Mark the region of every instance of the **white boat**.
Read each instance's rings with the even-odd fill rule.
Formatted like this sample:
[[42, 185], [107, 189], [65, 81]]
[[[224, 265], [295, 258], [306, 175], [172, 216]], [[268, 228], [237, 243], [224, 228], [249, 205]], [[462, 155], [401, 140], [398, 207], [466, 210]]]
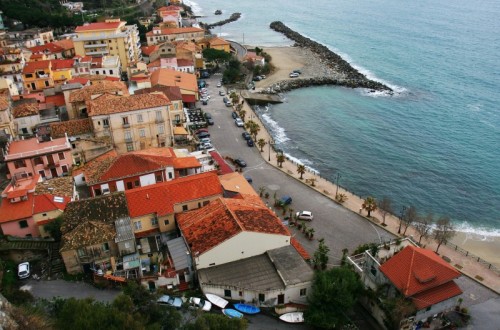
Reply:
[[279, 317], [280, 319], [281, 320], [288, 323], [303, 323], [304, 321], [303, 312], [291, 312], [293, 313], [288, 313], [284, 314]]
[[212, 294], [205, 294], [206, 297], [212, 304], [221, 308], [224, 309], [229, 302], [226, 300], [216, 295]]

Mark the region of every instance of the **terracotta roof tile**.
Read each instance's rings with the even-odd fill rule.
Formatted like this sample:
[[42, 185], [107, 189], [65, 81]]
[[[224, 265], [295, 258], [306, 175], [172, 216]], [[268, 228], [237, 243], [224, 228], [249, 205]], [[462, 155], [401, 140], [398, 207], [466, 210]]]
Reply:
[[61, 39], [63, 40], [54, 41], [53, 43], [58, 46], [64, 49], [65, 50], [69, 50], [74, 48], [74, 44], [72, 39]]
[[64, 94], [55, 94], [57, 95], [46, 96], [45, 101], [46, 99], [46, 103], [52, 103], [56, 106], [65, 106], [65, 103]]
[[88, 112], [89, 116], [105, 115], [105, 114], [126, 112], [130, 111], [153, 108], [170, 105], [170, 101], [165, 96], [154, 94], [148, 94], [125, 96], [118, 96], [105, 94], [87, 102]]
[[179, 59], [177, 60], [177, 64], [179, 67], [186, 66], [193, 66], [194, 64], [195, 63], [191, 60], [187, 59]]
[[23, 73], [33, 73], [37, 71], [38, 70], [45, 69], [49, 69], [51, 66], [51, 61], [49, 60], [43, 60], [41, 61], [27, 62], [24, 67], [23, 69]]
[[182, 157], [178, 158], [175, 158], [173, 161], [174, 168], [177, 169], [194, 168], [201, 167], [201, 163], [195, 158], [197, 157]]
[[33, 194], [27, 193], [27, 200], [13, 203], [9, 202], [9, 198], [3, 198], [0, 207], [0, 223], [4, 223], [12, 221], [31, 217], [33, 213], [33, 202], [34, 198]]
[[159, 48], [158, 47], [157, 45], [153, 45], [151, 46], [145, 46], [141, 47], [141, 50], [144, 55], [148, 56]]
[[87, 84], [90, 80], [85, 78], [77, 77], [74, 78], [68, 81], [68, 84], [75, 83], [79, 83], [83, 85], [83, 86], [87, 85]]
[[193, 253], [203, 253], [211, 249], [241, 232], [248, 231], [290, 236], [289, 232], [282, 224], [280, 220], [266, 207], [260, 203], [251, 202], [247, 200], [218, 198], [203, 208], [179, 214], [176, 215], [177, 223]]
[[462, 293], [462, 291], [458, 285], [454, 281], [450, 281], [432, 289], [417, 294], [411, 297], [413, 303], [414, 303], [418, 310], [420, 310], [436, 304], [456, 296]]
[[87, 25], [79, 26], [75, 29], [75, 33], [81, 32], [99, 30], [104, 30], [117, 29], [120, 25], [123, 22], [100, 22], [96, 23], [91, 23]]
[[9, 153], [5, 157], [6, 161], [7, 160], [21, 156], [20, 153], [38, 152], [39, 156], [45, 152], [49, 152], [69, 150], [70, 146], [67, 143], [66, 138], [62, 138], [54, 139], [50, 141], [43, 142], [39, 142], [37, 138], [33, 138], [29, 139], [16, 141], [11, 142], [9, 146]]
[[87, 183], [98, 182], [100, 175], [106, 171], [113, 162], [114, 162], [118, 155], [115, 150], [111, 150], [87, 162], [81, 167], [73, 171], [73, 177], [83, 172]]
[[170, 69], [162, 68], [154, 71], [151, 75], [151, 82], [152, 86], [160, 85], [167, 86], [178, 86], [181, 90], [184, 89], [189, 91], [198, 92], [198, 88], [196, 76], [194, 74], [181, 72]]
[[26, 100], [22, 100], [15, 102], [12, 111], [12, 113], [15, 118], [19, 118], [37, 115], [39, 114], [39, 105], [35, 99], [28, 99]]
[[127, 198], [130, 215], [132, 217], [155, 213], [160, 216], [174, 213], [174, 205], [185, 202], [197, 200], [214, 196], [221, 196], [223, 191], [216, 174], [209, 172], [189, 176], [140, 188], [129, 190], [125, 192]]
[[109, 93], [121, 92], [125, 95], [130, 95], [126, 86], [123, 82], [119, 82], [107, 81], [99, 81], [93, 82], [91, 86], [86, 86], [81, 89], [71, 92], [69, 102], [84, 102], [91, 99], [92, 95], [99, 95], [108, 92]]
[[65, 251], [78, 249], [84, 247], [103, 243], [114, 240], [116, 233], [114, 224], [110, 223], [105, 223], [97, 221], [89, 221], [78, 224], [73, 230], [62, 237], [62, 243], [60, 251]]
[[58, 200], [57, 196], [50, 194], [45, 194], [39, 195], [34, 196], [34, 205], [33, 214], [42, 213], [51, 211], [55, 210], [59, 210], [63, 211], [68, 203], [71, 199], [68, 197], [58, 197], [62, 200]]
[[58, 59], [56, 60], [52, 60], [52, 70], [73, 69], [74, 61], [73, 59]]
[[[161, 29], [160, 35], [173, 35], [178, 34], [189, 33], [204, 32], [204, 30], [200, 28], [192, 27], [182, 27], [180, 28], [169, 28]], [[158, 35], [153, 32], [154, 31], [150, 31], [145, 34], [148, 36], [153, 36]]]
[[56, 196], [73, 197], [73, 182], [72, 178], [68, 176], [69, 177], [60, 177], [54, 178], [37, 183], [35, 189], [35, 195], [51, 194]]
[[65, 132], [69, 137], [74, 136], [91, 133], [93, 132], [92, 122], [90, 118], [83, 119], [78, 119], [60, 122], [50, 123], [51, 133], [50, 133], [52, 138], [57, 138], [65, 136]]
[[164, 94], [169, 100], [174, 101], [178, 101], [182, 100], [182, 94], [179, 87], [175, 86], [166, 86], [158, 85], [153, 87], [141, 89], [134, 92], [136, 94], [142, 94], [160, 92]]
[[224, 39], [217, 37], [215, 37], [211, 39], [210, 38], [209, 42], [211, 46], [225, 45], [229, 45], [230, 43]]
[[4, 110], [8, 108], [9, 108], [10, 104], [11, 104], [9, 95], [0, 95], [0, 110]]
[[291, 244], [302, 257], [306, 261], [311, 259], [311, 257], [307, 251], [305, 249], [300, 243], [298, 240], [292, 237], [291, 242]]
[[49, 53], [51, 54], [60, 53], [65, 50], [60, 46], [53, 42], [38, 46], [28, 48], [33, 54], [40, 53]]
[[441, 285], [454, 279], [461, 275], [458, 271], [443, 260], [436, 254], [432, 251], [416, 247], [410, 245], [408, 246], [381, 265], [380, 269], [406, 298]]

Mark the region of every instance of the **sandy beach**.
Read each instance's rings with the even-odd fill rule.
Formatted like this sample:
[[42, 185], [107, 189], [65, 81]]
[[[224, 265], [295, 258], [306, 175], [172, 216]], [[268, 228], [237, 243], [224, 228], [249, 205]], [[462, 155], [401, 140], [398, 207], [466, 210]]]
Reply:
[[[315, 54], [307, 49], [296, 47], [276, 47], [272, 48], [264, 48], [264, 51], [271, 55], [275, 71], [265, 79], [256, 83], [256, 91], [261, 90], [279, 81], [291, 79], [288, 74], [295, 69], [300, 69], [302, 73], [301, 78], [308, 78], [321, 77], [327, 75], [338, 75], [319, 61]], [[488, 270], [487, 264], [477, 262], [477, 260], [455, 250], [454, 245], [442, 245], [439, 249], [440, 254], [450, 259], [450, 263], [472, 278], [479, 276], [484, 279], [482, 283], [500, 292], [500, 285], [499, 274]], [[496, 267], [500, 269], [500, 237], [480, 237], [476, 235], [459, 232], [451, 241], [464, 250], [487, 261]], [[310, 187], [333, 199], [337, 188], [333, 183], [312, 173], [307, 173], [303, 179], [316, 178], [315, 188]], [[338, 193], [345, 193], [348, 197], [347, 201], [343, 203], [343, 206], [366, 217], [366, 212], [360, 210], [364, 200], [339, 186]], [[399, 226], [399, 219], [393, 215], [387, 215], [385, 229], [397, 234]], [[281, 170], [298, 180], [299, 176], [296, 170], [297, 165], [287, 160]], [[431, 239], [423, 239], [422, 244], [427, 248], [435, 250], [438, 244]], [[377, 210], [369, 220], [380, 226], [383, 218]], [[418, 234], [415, 229], [410, 227], [405, 236], [414, 237], [418, 242]], [[264, 129], [259, 132], [259, 138], [269, 139], [269, 133]], [[270, 164], [275, 165], [276, 155], [272, 155]], [[248, 113], [253, 110], [245, 103], [245, 109]], [[265, 127], [258, 119], [260, 126]]]

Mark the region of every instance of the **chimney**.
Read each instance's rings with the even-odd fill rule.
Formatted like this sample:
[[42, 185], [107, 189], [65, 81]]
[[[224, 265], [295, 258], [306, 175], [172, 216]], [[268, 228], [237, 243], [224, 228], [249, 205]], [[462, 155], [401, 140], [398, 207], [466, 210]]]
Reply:
[[146, 197], [149, 201], [149, 194], [147, 192]]

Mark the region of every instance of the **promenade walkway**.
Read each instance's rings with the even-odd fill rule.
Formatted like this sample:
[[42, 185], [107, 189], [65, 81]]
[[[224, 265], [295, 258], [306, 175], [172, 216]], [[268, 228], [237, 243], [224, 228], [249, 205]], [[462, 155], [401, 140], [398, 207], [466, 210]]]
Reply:
[[[485, 286], [500, 294], [500, 273], [494, 271], [478, 261], [455, 250], [456, 247], [442, 244], [438, 251], [440, 255], [449, 259], [450, 264], [463, 274], [475, 280]], [[300, 174], [297, 173], [297, 165], [287, 160], [282, 164], [282, 168], [279, 168], [276, 160], [278, 155], [275, 150], [266, 145], [263, 150], [262, 155], [263, 159], [270, 164], [279, 169], [291, 177], [301, 181], [312, 189], [334, 200], [337, 188], [335, 184], [313, 173], [308, 172], [303, 176], [303, 180], [300, 180]], [[382, 217], [378, 211], [375, 211], [370, 218], [366, 217], [366, 212], [361, 209], [363, 199], [346, 190], [339, 186], [338, 193], [343, 193], [348, 197], [347, 201], [343, 203], [343, 206], [352, 211], [358, 213], [374, 224], [382, 227], [381, 222]], [[272, 138], [259, 118], [247, 102], [244, 102], [243, 108], [246, 112], [245, 121], [252, 120], [256, 122], [260, 125], [261, 129], [256, 140], [263, 139], [267, 142], [272, 141]], [[385, 221], [386, 225], [384, 228], [397, 236], [404, 237], [398, 234], [399, 222], [398, 218], [394, 215], [388, 214]], [[432, 239], [422, 239], [422, 246], [435, 251], [438, 244]], [[413, 227], [409, 227], [405, 236], [414, 237], [417, 241], [419, 236]], [[305, 182], [311, 178], [315, 179], [314, 187], [309, 183]]]

